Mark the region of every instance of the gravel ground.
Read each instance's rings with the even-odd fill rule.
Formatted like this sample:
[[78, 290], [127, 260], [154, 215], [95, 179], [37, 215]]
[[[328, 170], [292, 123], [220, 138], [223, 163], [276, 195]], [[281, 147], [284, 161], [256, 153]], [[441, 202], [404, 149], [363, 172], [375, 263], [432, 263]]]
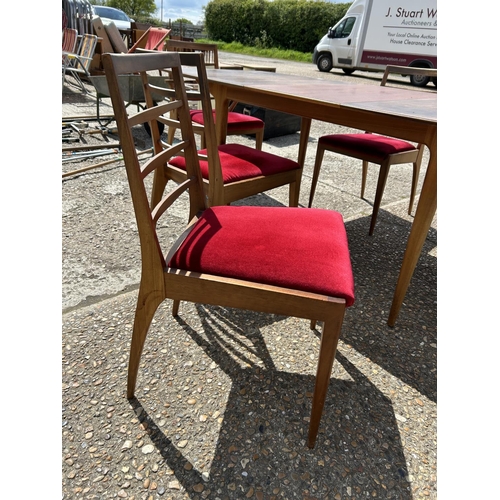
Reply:
[[[169, 300], [159, 308], [149, 333], [141, 363], [135, 400], [125, 399], [128, 351], [140, 273], [139, 244], [124, 168], [120, 161], [62, 179], [62, 380], [62, 498], [195, 499], [286, 499], [437, 498], [436, 441], [437, 393], [437, 332], [436, 321], [437, 221], [433, 223], [395, 328], [389, 328], [386, 323], [399, 268], [412, 220], [407, 211], [412, 166], [392, 168], [374, 235], [367, 236], [378, 169], [370, 168], [366, 201], [359, 198], [361, 170], [359, 163], [331, 155], [325, 158], [314, 206], [338, 210], [345, 216], [355, 278], [357, 302], [347, 313], [316, 447], [310, 451], [305, 444], [319, 341], [319, 330], [311, 331], [306, 320], [183, 303], [178, 320], [171, 317]], [[345, 129], [313, 121], [301, 192], [301, 205], [307, 205], [316, 141], [320, 135]], [[62, 98], [62, 117], [95, 115], [95, 98], [64, 88]], [[299, 134], [266, 140], [263, 149], [296, 159]], [[310, 64], [276, 63], [277, 71], [331, 79], [355, 80], [340, 73], [321, 74]], [[287, 205], [287, 188], [281, 188], [238, 202], [242, 204]], [[186, 221], [185, 203], [179, 204], [161, 236], [174, 241]], [[63, 175], [117, 157], [112, 155], [63, 163]], [[84, 134], [76, 144], [114, 144], [118, 139], [111, 134]], [[380, 75], [360, 74], [355, 81], [379, 85]], [[223, 62], [238, 62], [243, 56], [220, 54]], [[137, 139], [146, 150], [149, 138], [145, 133]], [[231, 141], [252, 144], [252, 139], [231, 137]], [[96, 130], [97, 122], [88, 122], [89, 130]], [[425, 175], [425, 157], [420, 182]]]

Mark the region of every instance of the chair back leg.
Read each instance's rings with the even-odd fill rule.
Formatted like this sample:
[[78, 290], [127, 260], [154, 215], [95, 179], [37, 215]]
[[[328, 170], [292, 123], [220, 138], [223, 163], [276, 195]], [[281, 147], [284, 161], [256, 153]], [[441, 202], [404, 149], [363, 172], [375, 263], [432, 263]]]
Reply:
[[314, 167], [312, 180], [311, 185], [308, 207], [311, 208], [313, 201], [316, 187], [324, 155], [325, 149], [322, 145], [318, 143], [317, 150]]
[[165, 298], [165, 292], [160, 290], [153, 291], [141, 281], [134, 321], [128, 370], [127, 393], [127, 398], [130, 399], [134, 397], [135, 388], [140, 360], [147, 334], [156, 310]]
[[263, 128], [256, 132], [255, 137], [256, 143], [255, 148], [260, 151], [262, 150], [263, 141], [264, 135], [264, 130]]

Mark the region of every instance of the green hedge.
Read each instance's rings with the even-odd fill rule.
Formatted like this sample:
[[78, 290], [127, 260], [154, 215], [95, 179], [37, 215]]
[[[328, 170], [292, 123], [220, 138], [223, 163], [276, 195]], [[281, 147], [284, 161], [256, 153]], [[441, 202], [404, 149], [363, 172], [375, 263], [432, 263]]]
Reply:
[[205, 8], [205, 25], [207, 33], [210, 39], [226, 42], [239, 42], [245, 45], [252, 45], [267, 48], [271, 47], [308, 53], [313, 51], [314, 47], [329, 28], [338, 22], [344, 15], [351, 3], [334, 3], [318, 0], [210, 0]]

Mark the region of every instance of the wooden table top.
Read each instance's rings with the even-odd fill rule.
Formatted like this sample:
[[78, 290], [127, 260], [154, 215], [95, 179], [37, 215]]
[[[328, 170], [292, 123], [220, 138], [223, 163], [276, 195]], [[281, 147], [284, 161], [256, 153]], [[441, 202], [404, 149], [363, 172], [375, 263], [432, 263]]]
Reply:
[[[328, 122], [352, 128], [391, 136], [431, 146], [430, 139], [437, 127], [437, 92], [432, 92], [395, 87], [348, 83], [276, 73], [219, 69], [207, 69], [207, 75], [211, 90], [216, 100], [223, 98], [292, 114], [305, 118]], [[183, 72], [190, 77], [196, 77], [196, 69], [184, 67]]]
[[[230, 70], [222, 69], [206, 69], [209, 82], [213, 84], [221, 84], [230, 89], [246, 89], [254, 94], [261, 93], [271, 96], [281, 97], [285, 96], [292, 100], [326, 105], [333, 107], [347, 107], [355, 109], [363, 109], [379, 113], [411, 118], [431, 123], [437, 123], [437, 93], [394, 87], [346, 83], [277, 73]], [[302, 106], [298, 116], [307, 111], [307, 106]], [[185, 68], [184, 72], [189, 75], [189, 68]]]

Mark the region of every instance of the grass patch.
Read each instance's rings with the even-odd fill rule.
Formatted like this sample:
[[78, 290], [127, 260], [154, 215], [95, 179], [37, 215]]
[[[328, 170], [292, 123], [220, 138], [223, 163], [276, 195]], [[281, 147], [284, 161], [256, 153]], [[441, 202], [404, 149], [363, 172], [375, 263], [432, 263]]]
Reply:
[[205, 39], [197, 39], [196, 42], [203, 43], [216, 43], [219, 51], [223, 51], [242, 54], [286, 60], [301, 62], [312, 63], [312, 53], [306, 53], [290, 50], [283, 50], [275, 48], [263, 48], [250, 46], [246, 46], [238, 42], [230, 42], [232, 43], [221, 42]]

